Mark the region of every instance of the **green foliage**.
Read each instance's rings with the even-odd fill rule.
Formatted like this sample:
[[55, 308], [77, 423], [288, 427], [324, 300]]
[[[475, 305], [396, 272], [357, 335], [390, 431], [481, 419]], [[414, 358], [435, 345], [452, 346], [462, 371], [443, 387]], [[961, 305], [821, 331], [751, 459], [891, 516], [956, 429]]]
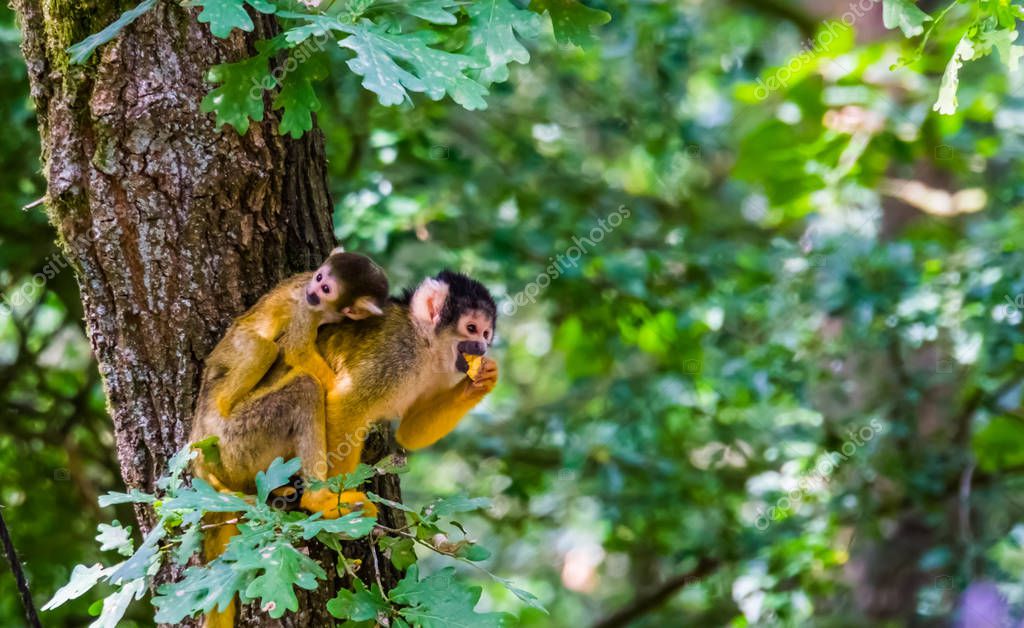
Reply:
[[341, 590], [336, 597], [327, 603], [328, 610], [335, 617], [357, 622], [376, 622], [378, 616], [388, 616], [391, 612], [391, 605], [380, 588], [375, 583], [371, 589], [366, 589], [362, 582], [356, 580], [353, 591]]
[[[339, 46], [355, 51], [356, 57], [348, 62], [348, 66], [354, 73], [363, 77], [363, 87], [377, 94], [382, 105], [397, 105], [409, 99], [407, 91], [422, 92], [437, 101], [447, 93], [454, 101], [471, 110], [486, 107], [482, 97], [488, 92], [482, 85], [464, 74], [468, 69], [480, 66], [473, 58], [432, 48], [428, 45], [438, 41], [438, 35], [429, 31], [407, 34], [389, 34], [387, 28], [363, 22], [352, 28], [351, 35], [340, 42]], [[411, 69], [407, 72], [399, 63], [407, 63]]]
[[272, 40], [257, 43], [258, 54], [248, 59], [234, 63], [220, 64], [212, 67], [208, 75], [208, 80], [219, 85], [208, 93], [201, 103], [201, 108], [204, 113], [216, 112], [218, 125], [227, 124], [232, 126], [240, 133], [245, 133], [248, 129], [250, 119], [258, 122], [263, 120], [264, 113], [263, 90], [274, 87], [275, 83], [269, 71], [268, 65], [270, 57], [278, 51], [283, 44], [284, 38], [280, 36]]
[[130, 537], [131, 531], [131, 527], [123, 528], [116, 519], [110, 525], [104, 524], [99, 524], [98, 529], [99, 533], [95, 539], [100, 545], [100, 551], [104, 551], [115, 550], [122, 555], [129, 556], [133, 555], [133, 544]]
[[372, 467], [365, 465], [360, 465], [356, 470], [349, 474], [334, 477], [322, 482], [318, 481], [313, 481], [309, 484], [313, 490], [326, 488], [336, 493], [340, 493], [346, 491], [356, 489], [378, 472], [383, 473], [388, 472], [378, 467]]
[[899, 28], [907, 38], [923, 34], [925, 22], [933, 20], [930, 16], [916, 6], [912, 0], [883, 0], [883, 19], [885, 27], [891, 29]]
[[[553, 37], [515, 38], [531, 55], [529, 65], [511, 63], [508, 83], [490, 86], [475, 67], [464, 74], [488, 87], [487, 109], [471, 112], [409, 92], [417, 105], [384, 107], [348, 70], [312, 80], [327, 148], [339, 239], [383, 263], [397, 289], [447, 266], [473, 273], [499, 298], [500, 385], [451, 435], [412, 456], [403, 483], [407, 529], [380, 538], [380, 558], [428, 577], [454, 560], [464, 589], [481, 586], [480, 613], [516, 611], [523, 627], [592, 625], [668, 579], [687, 575], [702, 557], [718, 566], [633, 622], [637, 626], [931, 625], [951, 622], [965, 586], [991, 580], [1012, 600], [1024, 599], [1024, 476], [1020, 465], [1024, 290], [1024, 181], [1019, 74], [1007, 71], [1020, 43], [1012, 31], [1017, 2], [926, 3], [922, 34], [904, 39], [919, 16], [904, 3], [889, 3], [891, 32], [877, 31], [887, 8], [882, 2], [848, 29], [821, 24], [811, 43], [802, 29], [816, 27], [823, 5], [799, 21], [729, 3], [586, 3], [614, 16], [584, 49], [566, 49], [551, 11]], [[71, 564], [99, 561], [89, 488], [124, 490], [111, 454], [113, 438], [76, 308], [77, 291], [65, 272], [0, 325], [4, 434], [0, 434], [0, 496], [37, 596], [49, 595], [68, 579]], [[337, 69], [355, 54], [334, 44], [363, 18], [403, 36], [427, 29], [443, 34], [430, 48], [489, 62], [482, 42], [469, 54], [473, 26], [464, 3], [361, 3], [315, 18], [278, 16], [293, 47], [272, 56], [274, 64], [330, 31], [325, 57]], [[9, 45], [0, 70], [22, 93], [5, 93], [4, 204], [17, 208], [43, 195], [30, 155], [36, 152], [16, 47]], [[47, 262], [52, 233], [40, 211], [1, 213], [0, 269], [8, 298]], [[974, 51], [955, 74], [957, 106], [949, 116], [932, 112], [946, 67], [965, 34]], [[405, 608], [369, 583], [352, 585], [366, 623], [382, 613], [400, 627]], [[441, 515], [420, 505], [459, 493], [492, 497], [490, 510]], [[83, 597], [46, 612], [47, 625], [78, 626], [89, 622]], [[0, 572], [0, 623], [16, 625], [21, 616], [10, 575]], [[550, 613], [524, 607], [511, 589], [469, 563], [496, 574], [512, 574]], [[237, 586], [196, 583], [194, 608], [216, 603], [217, 592]], [[151, 624], [152, 607], [135, 603], [125, 623]], [[85, 465], [72, 483], [54, 472], [72, 467], [72, 450]], [[197, 531], [172, 549], [171, 556], [194, 554]], [[133, 520], [130, 502], [101, 519]], [[302, 531], [335, 544], [334, 537], [307, 523]], [[334, 610], [343, 615], [356, 603], [344, 594]], [[134, 492], [111, 501], [155, 499]], [[274, 81], [261, 100], [284, 88]]]
[[577, 0], [531, 0], [529, 9], [538, 13], [549, 13], [556, 41], [562, 44], [572, 44], [583, 47], [592, 44], [594, 39], [591, 28], [608, 23], [611, 19], [611, 15], [606, 12], [588, 7]]
[[155, 6], [157, 0], [143, 0], [134, 8], [123, 12], [121, 16], [105, 28], [67, 49], [71, 63], [80, 64], [86, 62], [91, 56], [95, 49], [115, 38], [121, 31]]
[[979, 465], [983, 470], [990, 472], [997, 472], [1002, 469], [1024, 467], [1024, 432], [1021, 427], [1019, 418], [995, 417], [986, 425], [974, 434], [972, 445], [974, 453], [977, 457]]
[[416, 555], [414, 550], [415, 544], [411, 538], [394, 538], [388, 537], [381, 539], [380, 546], [386, 556], [396, 568], [403, 571], [416, 562]]
[[[338, 540], [366, 538], [377, 522], [356, 512], [332, 520], [275, 510], [266, 503], [273, 490], [288, 484], [301, 467], [301, 461], [276, 459], [266, 470], [257, 473], [255, 501], [217, 491], [196, 477], [188, 488], [180, 478], [195, 453], [190, 445], [170, 460], [168, 474], [160, 479], [161, 494], [110, 495], [107, 503], [135, 502], [152, 503], [158, 519], [137, 550], [130, 537], [131, 530], [115, 522], [98, 525], [100, 552], [113, 550], [127, 559], [108, 567], [76, 565], [69, 582], [57, 591], [42, 610], [52, 610], [106, 582], [115, 590], [103, 599], [102, 613], [94, 626], [117, 626], [133, 599], [139, 599], [165, 564], [188, 565], [200, 550], [204, 530], [234, 522], [238, 527], [221, 556], [203, 565], [187, 567], [178, 581], [161, 585], [152, 601], [156, 611], [153, 621], [172, 624], [216, 608], [223, 610], [236, 596], [243, 602], [256, 601], [269, 616], [276, 619], [299, 609], [295, 588], [315, 589], [328, 574], [300, 548], [300, 543], [316, 538], [335, 548]], [[371, 609], [368, 619], [382, 613], [404, 617], [408, 626], [434, 627], [440, 619], [438, 613], [453, 613], [452, 618], [494, 626], [499, 614], [476, 614], [473, 610], [480, 598], [480, 588], [461, 584], [450, 569], [420, 581], [412, 545], [424, 526], [437, 533], [440, 516], [484, 508], [488, 501], [458, 496], [431, 502], [413, 524], [397, 531], [402, 537], [381, 536], [378, 545], [400, 569], [409, 569], [401, 596], [392, 591], [389, 603], [377, 587], [368, 592], [352, 572], [354, 591], [342, 591], [329, 607], [334, 615], [359, 621]], [[358, 487], [376, 473], [375, 469], [362, 464], [355, 472], [333, 478], [322, 484], [340, 491]], [[207, 513], [234, 513], [234, 518], [204, 525]], [[460, 558], [445, 547], [419, 541], [425, 547]], [[339, 574], [349, 570], [345, 557], [339, 554]]]
[[44, 609], [51, 609], [82, 595], [103, 580], [118, 589], [104, 600], [104, 607], [123, 614], [131, 595], [142, 592], [167, 558], [180, 565], [186, 565], [200, 546], [203, 514], [214, 512], [238, 512], [239, 533], [233, 537], [223, 555], [206, 566], [188, 568], [179, 582], [162, 585], [152, 603], [158, 608], [154, 621], [174, 623], [217, 606], [222, 608], [237, 594], [243, 601], [258, 600], [272, 617], [280, 617], [285, 611], [298, 609], [293, 587], [313, 588], [326, 574], [317, 564], [293, 545], [300, 539], [308, 539], [320, 534], [353, 534], [349, 538], [362, 538], [372, 529], [373, 521], [354, 514], [331, 522], [329, 530], [317, 516], [309, 517], [275, 511], [265, 504], [270, 491], [287, 483], [299, 466], [297, 460], [286, 462], [278, 458], [257, 480], [259, 495], [255, 504], [236, 496], [219, 493], [197, 477], [189, 488], [178, 481], [190, 457], [187, 447], [170, 464], [169, 474], [161, 481], [166, 490], [153, 501], [158, 520], [137, 550], [133, 550], [126, 529], [100, 524], [101, 550], [115, 549], [129, 558], [108, 568], [77, 566], [70, 582], [57, 592]]
[[457, 23], [458, 19], [454, 13], [460, 4], [457, 0], [413, 0], [399, 4], [397, 8], [405, 13], [419, 18], [431, 23], [438, 24], [452, 25]]
[[[410, 93], [422, 93], [436, 101], [448, 96], [456, 103], [469, 110], [485, 109], [489, 84], [508, 80], [508, 64], [529, 62], [530, 54], [518, 38], [536, 38], [540, 29], [539, 15], [518, 7], [512, 0], [476, 0], [469, 2], [434, 0], [395, 3], [384, 0], [346, 3], [309, 3], [263, 0], [195, 0], [202, 9], [197, 20], [209, 25], [212, 35], [225, 39], [236, 29], [249, 32], [255, 27], [246, 7], [267, 14], [277, 14], [284, 31], [273, 39], [257, 42], [257, 55], [240, 61], [218, 65], [210, 70], [209, 81], [217, 85], [202, 101], [202, 111], [216, 113], [217, 125], [229, 125], [244, 135], [251, 120], [262, 121], [265, 114], [264, 91], [276, 90], [271, 107], [280, 111], [279, 133], [298, 137], [312, 128], [312, 114], [321, 108], [313, 87], [327, 76], [325, 46], [332, 44], [353, 53], [346, 66], [362, 79], [362, 87], [376, 94], [381, 104], [388, 106], [411, 102]], [[609, 22], [610, 16], [605, 12], [589, 8], [575, 0], [531, 4], [533, 11], [550, 14], [557, 41], [581, 46], [593, 41], [590, 28]], [[70, 48], [73, 62], [83, 63], [95, 48], [109, 41], [154, 4], [147, 0], [101, 31]], [[281, 66], [274, 63], [276, 53], [286, 49], [290, 52]], [[469, 34], [451, 35], [464, 29], [459, 15], [465, 15]], [[460, 39], [463, 45], [453, 50], [450, 42]]]
[[530, 59], [529, 52], [520, 42], [517, 36], [529, 38], [535, 37], [539, 31], [540, 21], [536, 15], [518, 7], [509, 0], [481, 0], [468, 6], [467, 11], [470, 20], [471, 30], [469, 53], [486, 59], [487, 64], [480, 76], [484, 83], [500, 82], [508, 79], [509, 73], [508, 66], [512, 63], [527, 63]]
[[274, 3], [263, 0], [195, 0], [196, 5], [203, 8], [198, 17], [199, 22], [209, 24], [211, 32], [216, 36], [222, 38], [228, 37], [234, 29], [251, 32], [255, 26], [246, 10], [246, 6], [250, 6], [263, 13], [273, 14], [278, 9]]
[[298, 610], [298, 602], [293, 587], [298, 586], [307, 590], [316, 588], [317, 580], [325, 577], [326, 573], [317, 563], [292, 546], [284, 544], [276, 544], [258, 554], [250, 553], [230, 567], [236, 573], [252, 570], [262, 569], [263, 573], [252, 580], [247, 587], [243, 599], [259, 599], [261, 607], [273, 618], [280, 618], [286, 610], [293, 611]]
[[[467, 564], [486, 575], [493, 581], [500, 584], [522, 602], [543, 613], [548, 613], [536, 596], [515, 586], [508, 580], [500, 578], [476, 563], [490, 557], [490, 553], [467, 537], [464, 527], [458, 521], [451, 519], [451, 515], [468, 513], [487, 508], [492, 504], [485, 498], [470, 498], [463, 495], [434, 499], [418, 511], [403, 504], [386, 499], [369, 492], [368, 497], [373, 501], [404, 512], [409, 522], [405, 528], [395, 531], [398, 536], [386, 541], [382, 540], [380, 546], [395, 566], [401, 569], [411, 563], [414, 556], [412, 550], [415, 544]], [[462, 532], [465, 538], [458, 541], [450, 541], [450, 532], [443, 528], [446, 523]]]
[[221, 465], [221, 460], [219, 445], [219, 438], [216, 436], [210, 436], [201, 440], [192, 443], [192, 447], [212, 465]]
[[[984, 58], [996, 50], [1009, 71], [1016, 71], [1024, 52], [1024, 46], [1014, 45], [1018, 35], [1017, 28], [1018, 22], [1024, 19], [1024, 7], [1017, 3], [984, 1], [964, 3], [953, 0], [934, 18], [923, 11], [910, 0], [884, 0], [884, 24], [889, 29], [899, 28], [906, 37], [911, 38], [923, 35], [920, 45], [912, 56], [900, 60], [904, 65], [921, 59], [929, 39], [948, 14], [963, 4], [975, 5], [974, 9], [961, 19], [957, 27], [963, 30], [943, 73], [937, 98], [933, 108], [941, 114], [951, 115], [956, 112], [959, 104], [957, 97], [961, 70], [966, 62]], [[948, 23], [960, 16], [954, 15], [943, 26], [950, 29], [955, 28]], [[925, 25], [928, 21], [932, 23], [926, 32]]]
[[[900, 564], [924, 583], [899, 611], [922, 622], [952, 614], [959, 589], [974, 578], [997, 578], [1007, 590], [1022, 591], [1018, 575], [972, 557], [1003, 541], [1022, 515], [1010, 423], [1001, 434], [983, 435], [996, 416], [1015, 421], [1022, 388], [1013, 346], [1020, 342], [1021, 247], [1019, 146], [1007, 135], [1019, 108], [996, 58], [977, 61], [959, 86], [960, 108], [951, 117], [930, 113], [941, 73], [972, 15], [965, 6], [922, 24], [929, 41], [912, 64], [890, 69], [906, 50], [901, 30], [879, 39], [845, 29], [819, 39], [809, 54], [800, 34], [767, 17], [707, 6], [691, 11], [615, 4], [595, 46], [570, 54], [550, 41], [535, 45], [506, 90], [492, 90], [487, 110], [470, 115], [433, 105], [397, 112], [334, 100], [341, 115], [366, 116], [358, 180], [339, 184], [338, 234], [348, 246], [377, 253], [400, 286], [445, 265], [476, 273], [499, 294], [501, 384], [491, 400], [456, 433], [413, 457], [405, 491], [439, 492], [504, 485], [482, 544], [494, 552], [485, 565], [526, 565], [521, 574], [552, 616], [521, 614], [524, 626], [591, 624], [643, 593], [641, 582], [687, 573], [700, 556], [726, 565], [638, 621], [636, 625], [808, 625], [835, 620], [848, 625], [874, 625], [857, 600], [876, 590], [844, 575], [854, 562], [886, 572]], [[974, 214], [936, 215], [902, 201], [899, 180], [922, 182], [939, 192], [985, 191], [985, 208]], [[970, 510], [985, 519], [968, 543], [948, 521], [970, 463], [976, 462]], [[929, 551], [906, 557], [880, 548], [909, 543], [894, 533], [902, 521], [923, 522]], [[766, 96], [753, 96], [757, 79], [785, 76]], [[822, 476], [825, 455], [855, 451]], [[766, 513], [791, 499], [805, 487], [777, 520]], [[349, 137], [325, 121], [330, 137]], [[929, 586], [949, 576], [956, 586]]]
[[292, 459], [286, 463], [278, 464], [273, 464], [265, 471], [258, 472], [255, 478], [255, 483], [257, 490], [257, 502], [266, 502], [270, 496], [270, 492], [275, 489], [288, 484], [290, 478], [298, 472], [301, 467], [301, 461], [298, 459]]
[[279, 129], [282, 134], [289, 134], [294, 138], [300, 137], [313, 126], [312, 114], [320, 110], [321, 104], [314, 90], [314, 84], [327, 76], [327, 64], [322, 55], [314, 55], [299, 61], [300, 56], [294, 58], [297, 68], [289, 80], [282, 84], [273, 101], [273, 109], [283, 109]]
[[394, 589], [386, 595], [375, 585], [370, 589], [365, 588], [358, 582], [354, 591], [342, 590], [337, 597], [328, 602], [328, 608], [334, 617], [355, 622], [378, 622], [376, 624], [418, 626], [423, 628], [468, 627], [499, 627], [507, 624], [511, 617], [500, 613], [478, 613], [473, 610], [479, 601], [481, 591], [480, 587], [469, 587], [456, 577], [454, 569], [450, 567], [420, 580], [418, 566], [410, 565], [405, 576]]
[[413, 565], [409, 569], [405, 577], [389, 594], [389, 598], [395, 603], [405, 606], [398, 614], [412, 625], [418, 625], [424, 628], [444, 628], [499, 627], [505, 625], [509, 618], [503, 614], [495, 613], [477, 614], [474, 609], [480, 599], [481, 587], [467, 587], [456, 577], [454, 568], [449, 567], [420, 580], [417, 566]]

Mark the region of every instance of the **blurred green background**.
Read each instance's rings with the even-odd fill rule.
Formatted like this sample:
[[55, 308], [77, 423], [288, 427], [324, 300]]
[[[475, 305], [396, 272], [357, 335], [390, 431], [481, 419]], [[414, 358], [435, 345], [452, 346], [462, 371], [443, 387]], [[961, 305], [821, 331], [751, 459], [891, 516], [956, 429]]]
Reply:
[[[892, 70], [914, 45], [882, 27], [882, 5], [866, 1], [851, 29], [828, 24], [859, 5], [842, 2], [591, 2], [613, 15], [589, 47], [562, 47], [548, 36], [530, 45], [533, 59], [492, 90], [487, 111], [475, 112], [417, 97], [414, 107], [382, 108], [337, 61], [322, 94], [339, 241], [376, 257], [400, 287], [447, 266], [471, 273], [492, 288], [503, 304], [496, 351], [503, 377], [497, 390], [450, 438], [412, 457], [402, 488], [412, 505], [455, 491], [493, 498], [494, 508], [465, 525], [494, 555], [485, 566], [539, 596], [552, 615], [526, 610], [502, 588], [468, 571], [485, 589], [483, 607], [517, 612], [523, 626], [591, 625], [703, 561], [709, 573], [632, 620], [634, 626], [946, 625], [968, 585], [992, 582], [1016, 609], [1024, 602], [1024, 353], [1023, 76], [995, 55], [964, 66], [955, 115], [933, 113], [941, 73], [978, 6], [1001, 3], [962, 2], [932, 34], [921, 60]], [[20, 209], [42, 195], [35, 124], [12, 15], [4, 7], [0, 35], [0, 208], [0, 290], [13, 309], [0, 310], [0, 499], [39, 605], [66, 581], [73, 564], [96, 562], [95, 525], [132, 512], [97, 508], [96, 494], [122, 489], [98, 375], [83, 332], [77, 287], [56, 250], [42, 208]], [[22, 625], [13, 579], [0, 568], [0, 625]], [[89, 597], [43, 615], [46, 626], [79, 626], [88, 622]]]

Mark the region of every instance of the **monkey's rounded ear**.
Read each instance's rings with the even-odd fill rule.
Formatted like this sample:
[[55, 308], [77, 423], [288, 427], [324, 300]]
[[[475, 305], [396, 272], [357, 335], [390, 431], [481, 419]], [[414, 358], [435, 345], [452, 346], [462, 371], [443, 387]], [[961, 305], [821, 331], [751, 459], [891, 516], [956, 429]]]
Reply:
[[383, 311], [373, 298], [364, 296], [357, 298], [352, 306], [344, 308], [342, 312], [345, 316], [354, 320], [360, 320], [372, 316], [378, 316], [383, 315]]
[[449, 293], [449, 287], [447, 283], [432, 278], [428, 278], [423, 280], [414, 293], [411, 300], [410, 308], [412, 315], [416, 318], [433, 326], [438, 324]]
[[339, 245], [332, 249], [330, 253], [330, 255], [340, 254], [345, 252], [344, 246]]

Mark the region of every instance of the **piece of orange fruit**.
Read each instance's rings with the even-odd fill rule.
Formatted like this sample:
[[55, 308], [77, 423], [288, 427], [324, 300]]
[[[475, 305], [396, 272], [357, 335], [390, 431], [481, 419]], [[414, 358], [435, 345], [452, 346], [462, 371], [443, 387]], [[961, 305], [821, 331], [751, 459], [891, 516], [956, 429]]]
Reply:
[[483, 355], [474, 355], [463, 353], [464, 359], [468, 362], [467, 375], [471, 380], [476, 381], [482, 367], [483, 361]]

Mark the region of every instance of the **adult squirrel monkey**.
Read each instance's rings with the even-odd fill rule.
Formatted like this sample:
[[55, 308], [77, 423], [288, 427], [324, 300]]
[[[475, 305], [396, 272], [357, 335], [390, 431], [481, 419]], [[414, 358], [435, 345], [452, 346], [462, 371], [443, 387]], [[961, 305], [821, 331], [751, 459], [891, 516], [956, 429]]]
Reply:
[[[356, 468], [370, 424], [375, 420], [401, 417], [397, 438], [401, 445], [413, 450], [432, 444], [452, 430], [461, 418], [494, 388], [498, 375], [497, 363], [483, 355], [493, 341], [496, 312], [494, 300], [484, 286], [462, 274], [445, 271], [384, 306], [382, 315], [358, 320], [346, 320], [321, 327], [317, 343], [320, 355], [338, 374], [325, 399], [322, 385], [305, 370], [278, 360], [260, 383], [243, 398], [224, 420], [216, 409], [204, 378], [191, 437], [192, 443], [216, 436], [218, 456], [208, 456], [205, 451], [194, 461], [194, 473], [219, 489], [254, 494], [255, 476], [277, 457], [302, 457], [304, 477], [319, 480]], [[362, 505], [365, 514], [375, 515], [375, 509], [362, 492], [348, 491], [339, 495], [322, 489], [302, 491], [300, 505], [307, 510], [335, 518]], [[233, 524], [221, 522], [204, 537], [204, 555], [209, 561], [222, 553], [235, 532]], [[209, 612], [204, 623], [207, 628], [232, 627], [235, 604], [221, 612]], [[470, 366], [466, 356], [481, 356], [475, 380], [465, 375]]]
[[[320, 347], [331, 364], [346, 373], [328, 393], [326, 423], [328, 476], [352, 472], [359, 463], [365, 437], [372, 422], [400, 416], [396, 441], [409, 450], [429, 446], [453, 430], [459, 421], [496, 386], [498, 374], [497, 363], [483, 355], [494, 341], [497, 310], [492, 296], [483, 285], [463, 274], [445, 271], [406, 292], [383, 316], [355, 323], [344, 322], [326, 327], [320, 338]], [[329, 515], [338, 507], [328, 500], [318, 503], [312, 495], [306, 504]], [[366, 501], [363, 495], [353, 491], [353, 499]]]
[[382, 314], [388, 297], [388, 280], [383, 270], [367, 257], [337, 248], [316, 271], [295, 275], [283, 281], [245, 313], [236, 319], [206, 360], [205, 370], [216, 383], [211, 392], [220, 415], [227, 418], [237, 403], [249, 394], [270, 368], [281, 351], [286, 364], [313, 374], [327, 390], [333, 385], [335, 374], [315, 348], [317, 330], [321, 325], [346, 318], [355, 320]]

